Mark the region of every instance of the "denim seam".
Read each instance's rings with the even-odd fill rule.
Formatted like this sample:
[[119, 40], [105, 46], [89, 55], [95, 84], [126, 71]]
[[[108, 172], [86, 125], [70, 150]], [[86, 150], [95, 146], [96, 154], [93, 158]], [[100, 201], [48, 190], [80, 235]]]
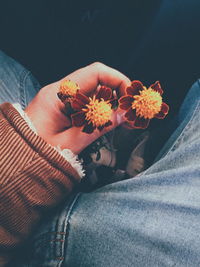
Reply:
[[20, 98], [22, 109], [26, 109], [25, 108], [27, 104], [27, 102], [25, 92], [25, 85], [24, 87], [25, 81], [30, 74], [31, 74], [30, 71], [25, 70], [27, 69], [24, 69], [21, 74], [20, 85], [20, 89], [19, 87], [20, 93]]
[[64, 258], [65, 260], [64, 253], [67, 248], [68, 239], [67, 239], [69, 232], [69, 222], [71, 215], [73, 209], [75, 204], [82, 193], [78, 193], [71, 204], [68, 210], [67, 215], [63, 223], [63, 232], [65, 232], [66, 233], [64, 237], [63, 236], [64, 241], [61, 245], [61, 250], [60, 248], [61, 254], [63, 258], [58, 264], [58, 267], [60, 267], [64, 266], [63, 263]]
[[199, 90], [200, 88], [200, 79], [198, 79], [197, 82], [199, 86]]

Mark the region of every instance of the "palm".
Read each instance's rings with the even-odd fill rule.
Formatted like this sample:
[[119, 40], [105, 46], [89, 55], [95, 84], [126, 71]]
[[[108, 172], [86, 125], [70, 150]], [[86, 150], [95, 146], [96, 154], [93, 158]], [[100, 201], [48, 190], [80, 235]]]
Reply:
[[[71, 127], [71, 121], [64, 112], [65, 110], [65, 105], [58, 99], [57, 94], [61, 81], [59, 81], [43, 87], [25, 110], [32, 121], [39, 135], [49, 143], [55, 146], [60, 145], [61, 148], [70, 148], [73, 152], [78, 153], [101, 135], [105, 133], [105, 131], [99, 132], [97, 131], [90, 135], [83, 133], [81, 128]], [[100, 63], [96, 63], [74, 72], [63, 79], [68, 79], [78, 83], [83, 94], [89, 95], [96, 90], [99, 84], [105, 85], [109, 87], [119, 89], [122, 95], [126, 86], [130, 83], [129, 79], [119, 72]], [[107, 131], [118, 125], [120, 121], [117, 121], [116, 114], [113, 114], [113, 123], [112, 127], [108, 127]]]

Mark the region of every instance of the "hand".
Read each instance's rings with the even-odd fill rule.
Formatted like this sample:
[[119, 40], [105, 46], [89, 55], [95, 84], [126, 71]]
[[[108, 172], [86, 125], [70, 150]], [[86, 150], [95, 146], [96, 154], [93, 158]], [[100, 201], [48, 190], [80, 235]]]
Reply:
[[[82, 127], [72, 127], [69, 119], [63, 112], [65, 107], [63, 103], [58, 99], [57, 94], [61, 81], [58, 81], [42, 88], [36, 96], [27, 107], [25, 111], [37, 130], [37, 133], [48, 143], [54, 146], [60, 146], [62, 149], [67, 148], [72, 150], [75, 154], [79, 154], [82, 150], [102, 135], [111, 130], [123, 122], [122, 114], [121, 111], [113, 112], [112, 121], [112, 125], [104, 129], [100, 132], [96, 130], [91, 134], [83, 133], [82, 131]], [[78, 83], [80, 87], [80, 92], [89, 95], [96, 90], [99, 84], [107, 86], [113, 89], [119, 90], [120, 95], [124, 94], [126, 87], [130, 84], [130, 80], [124, 75], [116, 70], [109, 67], [101, 63], [94, 63], [72, 73], [64, 78], [63, 80], [67, 79]]]

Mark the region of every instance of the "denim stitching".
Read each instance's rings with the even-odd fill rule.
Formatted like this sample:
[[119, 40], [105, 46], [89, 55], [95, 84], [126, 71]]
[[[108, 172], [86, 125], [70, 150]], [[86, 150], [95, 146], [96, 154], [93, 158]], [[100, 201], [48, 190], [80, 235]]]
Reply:
[[44, 236], [54, 234], [64, 235], [67, 233], [63, 232], [58, 232], [60, 231], [56, 232], [58, 231], [52, 231], [50, 232], [46, 232], [41, 234], [36, 237], [39, 238], [40, 238]]
[[[67, 250], [67, 240], [68, 242], [67, 238], [69, 231], [69, 226], [68, 228], [70, 218], [71, 216], [72, 211], [74, 206], [81, 194], [82, 193], [78, 193], [74, 199], [73, 200], [68, 210], [67, 215], [63, 223], [63, 232], [67, 233], [63, 236], [63, 237], [64, 242], [61, 243], [60, 253], [61, 257], [60, 258], [60, 262], [58, 263], [58, 267], [64, 266], [63, 264], [64, 256], [64, 252], [66, 248]], [[63, 259], [61, 259], [62, 257]]]
[[27, 101], [25, 93], [25, 82], [27, 78], [30, 74], [30, 71], [28, 71], [25, 69], [24, 69], [21, 74], [20, 85], [19, 92], [20, 90], [20, 97], [22, 109], [26, 109], [25, 108], [27, 104]]
[[200, 79], [198, 79], [197, 82], [199, 86], [200, 89]]

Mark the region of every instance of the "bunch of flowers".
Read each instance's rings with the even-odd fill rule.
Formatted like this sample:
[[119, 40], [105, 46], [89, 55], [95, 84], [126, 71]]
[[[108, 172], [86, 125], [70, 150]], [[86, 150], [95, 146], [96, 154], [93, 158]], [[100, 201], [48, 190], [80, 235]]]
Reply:
[[[73, 111], [71, 115], [72, 125], [76, 127], [83, 127], [82, 131], [89, 134], [93, 132], [97, 128], [100, 132], [106, 127], [112, 126], [112, 120], [111, 118], [113, 113], [116, 108], [116, 98], [111, 88], [105, 86], [101, 86], [98, 91], [89, 97], [81, 93], [78, 85], [70, 80], [62, 81], [59, 89], [58, 96], [65, 105], [70, 105]], [[117, 100], [117, 104], [118, 108], [125, 111], [124, 117], [131, 128], [144, 129], [148, 127], [150, 120], [154, 118], [163, 119], [168, 114], [169, 108], [167, 104], [162, 101], [163, 91], [159, 82], [157, 81], [148, 88], [144, 86], [141, 82], [135, 80], [126, 89], [126, 94]]]

